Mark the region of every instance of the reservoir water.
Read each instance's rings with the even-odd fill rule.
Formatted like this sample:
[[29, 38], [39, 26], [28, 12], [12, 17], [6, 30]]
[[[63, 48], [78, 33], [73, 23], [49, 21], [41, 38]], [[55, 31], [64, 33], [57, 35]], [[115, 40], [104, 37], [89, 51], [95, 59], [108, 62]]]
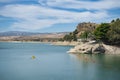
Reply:
[[120, 80], [120, 56], [118, 55], [93, 55], [79, 54], [81, 55], [73, 54], [68, 54], [67, 51], [73, 46], [56, 46], [48, 44], [40, 43], [18, 43], [4, 42], [0, 42], [0, 80]]

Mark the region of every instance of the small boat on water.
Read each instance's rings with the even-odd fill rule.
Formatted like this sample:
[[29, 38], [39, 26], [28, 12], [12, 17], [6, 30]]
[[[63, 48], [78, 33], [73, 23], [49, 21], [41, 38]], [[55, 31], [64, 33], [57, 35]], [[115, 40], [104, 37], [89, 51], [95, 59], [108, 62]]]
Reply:
[[33, 56], [32, 55], [32, 59], [35, 59], [37, 57]]

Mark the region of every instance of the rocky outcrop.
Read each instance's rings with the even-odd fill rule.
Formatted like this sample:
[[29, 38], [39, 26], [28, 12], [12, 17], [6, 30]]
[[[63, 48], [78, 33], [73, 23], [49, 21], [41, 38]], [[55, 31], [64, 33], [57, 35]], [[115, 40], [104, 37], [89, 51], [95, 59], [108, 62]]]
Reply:
[[97, 24], [95, 23], [89, 23], [91, 22], [85, 23], [86, 22], [82, 23], [79, 23], [77, 27], [77, 31], [79, 32], [86, 31], [92, 31], [96, 28]]
[[77, 45], [73, 48], [68, 51], [70, 53], [77, 53], [90, 54], [120, 54], [120, 48], [117, 48], [116, 46], [116, 49], [114, 49], [115, 47], [107, 45], [103, 44], [99, 45], [101, 44], [95, 43], [95, 44], [87, 42], [88, 43], [81, 43], [78, 45]]
[[71, 49], [69, 49], [71, 50], [67, 52], [74, 53], [79, 53], [90, 54], [94, 53], [95, 54], [101, 53], [105, 53], [105, 48], [102, 46], [101, 46], [98, 44], [84, 43], [82, 43], [78, 45]]
[[79, 23], [77, 26], [77, 32], [78, 30], [77, 37], [78, 37], [83, 33], [86, 31], [89, 32], [93, 32], [98, 25], [99, 24], [93, 23], [87, 22], [89, 23], [84, 22], [83, 23]]

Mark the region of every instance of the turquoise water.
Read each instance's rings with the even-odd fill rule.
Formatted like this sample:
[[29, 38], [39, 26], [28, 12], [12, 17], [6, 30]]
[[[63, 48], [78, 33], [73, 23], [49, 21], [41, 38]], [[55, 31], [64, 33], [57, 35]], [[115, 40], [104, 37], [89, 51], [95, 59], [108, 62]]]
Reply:
[[[79, 55], [65, 53], [72, 47], [68, 46], [56, 46], [48, 44], [38, 43], [10, 43], [0, 42], [0, 80], [120, 80], [120, 56], [106, 55], [87, 55], [83, 54]], [[32, 60], [32, 56], [34, 56], [37, 58], [33, 59]]]

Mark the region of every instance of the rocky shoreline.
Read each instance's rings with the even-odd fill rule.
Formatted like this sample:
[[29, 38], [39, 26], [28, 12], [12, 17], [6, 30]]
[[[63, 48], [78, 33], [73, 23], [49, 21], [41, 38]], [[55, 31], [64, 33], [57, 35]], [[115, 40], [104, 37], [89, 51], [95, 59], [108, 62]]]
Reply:
[[118, 47], [107, 45], [102, 43], [102, 44], [95, 43], [87, 42], [85, 43], [81, 42], [73, 48], [68, 51], [68, 53], [77, 53], [90, 54], [120, 54], [120, 48]]
[[6, 42], [21, 43], [25, 43], [23, 42], [27, 43], [25, 42], [30, 43], [48, 43], [52, 45], [67, 46], [74, 46], [74, 48], [72, 48], [68, 51], [66, 52], [71, 53], [76, 53], [81, 54], [79, 53], [86, 54], [120, 54], [120, 47], [112, 46], [108, 45], [101, 43], [103, 44], [99, 44], [95, 42], [89, 41], [91, 42], [79, 42], [73, 41], [69, 42], [67, 41], [61, 42], [63, 41], [53, 42], [41, 42], [35, 41], [37, 42], [33, 41], [0, 41], [1, 42]]

